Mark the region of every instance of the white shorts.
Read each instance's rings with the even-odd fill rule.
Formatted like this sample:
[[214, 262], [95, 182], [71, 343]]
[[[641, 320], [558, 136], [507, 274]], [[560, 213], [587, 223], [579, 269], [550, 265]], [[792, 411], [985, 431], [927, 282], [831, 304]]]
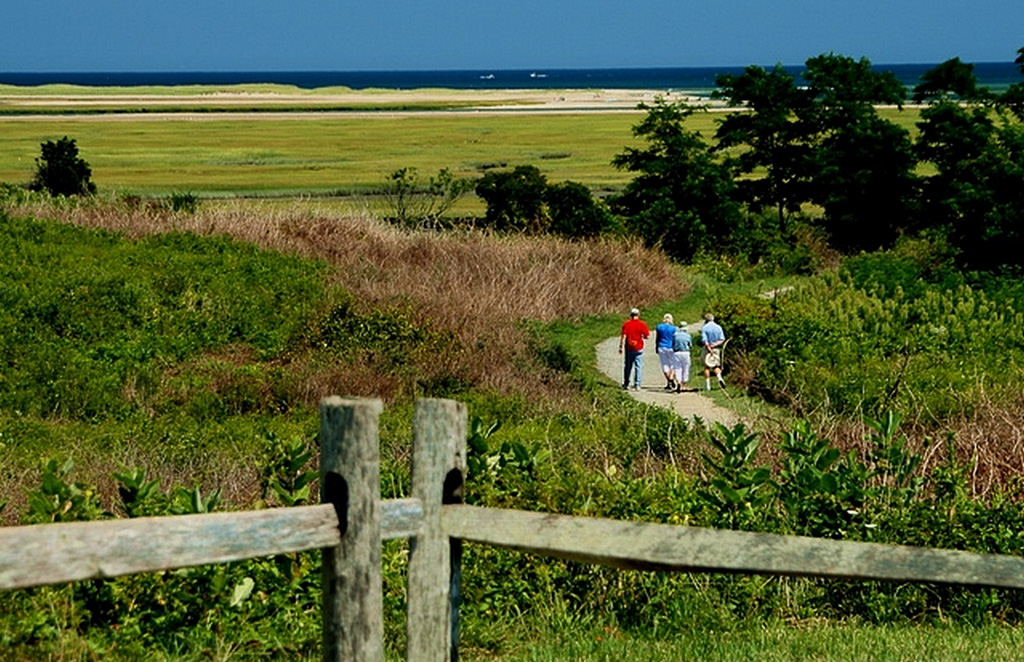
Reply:
[[686, 384], [690, 381], [691, 355], [689, 351], [675, 352], [676, 362], [677, 362], [675, 376], [676, 381], [681, 384]]
[[669, 375], [673, 373], [676, 367], [676, 358], [675, 353], [672, 348], [658, 348], [657, 352], [661, 365], [663, 373]]

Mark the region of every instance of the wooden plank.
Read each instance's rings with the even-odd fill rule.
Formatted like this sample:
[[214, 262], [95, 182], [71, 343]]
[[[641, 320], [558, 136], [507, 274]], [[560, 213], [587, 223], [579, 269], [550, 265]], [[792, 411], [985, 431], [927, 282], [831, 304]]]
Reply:
[[296, 552], [338, 545], [341, 539], [336, 514], [330, 504], [255, 511], [8, 527], [0, 528], [0, 589], [20, 588], [233, 561], [282, 553]]
[[407, 659], [411, 662], [444, 662], [457, 659], [458, 619], [457, 614], [459, 542], [453, 543], [440, 525], [442, 504], [461, 501], [462, 489], [465, 474], [466, 408], [464, 404], [448, 400], [421, 399], [417, 401], [414, 416], [414, 432], [412, 474], [412, 493], [423, 505], [423, 529], [410, 543], [407, 620]]
[[419, 499], [411, 498], [393, 499], [381, 501], [381, 540], [415, 537], [422, 529], [424, 516], [423, 511], [423, 506]]
[[[330, 504], [250, 511], [8, 527], [0, 527], [0, 590], [5, 590], [173, 569], [334, 547], [340, 544], [341, 536], [334, 507]], [[413, 537], [422, 528], [423, 508], [417, 499], [390, 499], [381, 503], [381, 539]]]
[[379, 400], [330, 397], [321, 401], [321, 500], [332, 504], [338, 514], [342, 536], [339, 546], [323, 549], [323, 660], [333, 662], [351, 661], [376, 662], [383, 660], [383, 607], [381, 569], [380, 485], [379, 472], [379, 416], [383, 406]]
[[535, 554], [628, 569], [742, 573], [939, 583], [1024, 589], [1024, 558], [957, 551], [722, 530], [555, 515], [540, 513], [450, 505], [443, 508], [443, 526], [449, 535], [466, 540], [517, 549]]

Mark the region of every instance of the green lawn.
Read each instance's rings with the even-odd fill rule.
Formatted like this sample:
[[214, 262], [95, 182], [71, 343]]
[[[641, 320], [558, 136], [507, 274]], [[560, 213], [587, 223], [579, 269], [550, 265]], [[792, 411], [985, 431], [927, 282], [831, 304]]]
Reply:
[[947, 626], [918, 626], [820, 625], [802, 626], [769, 625], [761, 629], [721, 632], [695, 630], [667, 633], [655, 640], [636, 638], [611, 629], [599, 629], [584, 633], [576, 630], [540, 643], [524, 646], [515, 654], [498, 658], [484, 656], [464, 655], [465, 659], [499, 659], [503, 662], [566, 662], [571, 661], [658, 662], [921, 662], [1004, 662], [1024, 659], [1024, 633], [1013, 627], [993, 626], [974, 628]]
[[[445, 167], [461, 176], [478, 176], [489, 168], [529, 164], [538, 166], [552, 182], [570, 180], [582, 182], [595, 191], [619, 188], [632, 177], [611, 167], [610, 160], [628, 146], [637, 144], [630, 129], [642, 117], [639, 112], [521, 113], [506, 114], [474, 113], [359, 114], [329, 113], [321, 115], [295, 114], [289, 117], [255, 114], [230, 117], [205, 113], [178, 113], [170, 119], [139, 115], [82, 115], [57, 118], [0, 116], [0, 182], [25, 183], [32, 177], [42, 142], [67, 136], [76, 139], [82, 157], [90, 164], [99, 190], [161, 195], [174, 191], [188, 191], [208, 196], [234, 194], [284, 195], [370, 192], [381, 185], [388, 174], [402, 167], [415, 167], [426, 177]], [[697, 113], [687, 125], [710, 138], [714, 133], [719, 113]], [[885, 110], [882, 115], [912, 129], [918, 111]]]

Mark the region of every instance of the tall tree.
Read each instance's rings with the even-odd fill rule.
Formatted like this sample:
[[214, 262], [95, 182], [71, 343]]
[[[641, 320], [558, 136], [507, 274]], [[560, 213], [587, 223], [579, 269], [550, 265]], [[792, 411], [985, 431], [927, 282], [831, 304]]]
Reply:
[[826, 136], [816, 152], [813, 198], [824, 210], [823, 226], [829, 235], [833, 246], [842, 251], [874, 250], [891, 246], [900, 234], [914, 224], [918, 182], [914, 172], [917, 163], [909, 133], [895, 124], [869, 114], [859, 118], [841, 131], [835, 131]]
[[1008, 109], [1019, 120], [1024, 121], [1024, 83], [1014, 83], [1007, 88], [1002, 95], [997, 98], [997, 106]]
[[995, 130], [994, 120], [984, 107], [967, 108], [957, 103], [948, 100], [922, 110], [921, 121], [917, 123], [919, 134], [916, 145], [916, 151], [919, 158], [934, 164], [938, 172], [931, 180], [936, 181], [946, 178], [956, 179], [965, 174], [964, 170], [987, 149]]
[[945, 99], [951, 96], [961, 100], [974, 100], [988, 96], [987, 90], [978, 87], [977, 79], [974, 73], [974, 65], [962, 62], [958, 56], [940, 64], [924, 73], [921, 77], [922, 82], [914, 88], [913, 101], [920, 102]]
[[847, 124], [866, 115], [875, 115], [874, 106], [880, 104], [902, 106], [906, 96], [904, 85], [889, 71], [875, 71], [867, 58], [855, 59], [830, 53], [810, 58], [806, 61], [803, 76], [808, 83], [808, 88], [817, 103], [811, 106], [813, 112], [806, 118], [818, 132], [839, 131]]
[[[1011, 84], [1006, 91], [997, 98], [997, 105], [1008, 109], [1016, 116], [1018, 120], [1024, 121], [1024, 83], [1018, 83]], [[1024, 74], [1024, 46], [1017, 50], [1018, 55], [1015, 61], [1021, 73]]]
[[780, 230], [785, 233], [786, 212], [797, 212], [806, 198], [805, 186], [810, 154], [805, 125], [797, 121], [797, 116], [805, 114], [811, 99], [807, 91], [797, 87], [794, 77], [778, 64], [770, 71], [758, 66], [748, 66], [741, 75], [723, 74], [716, 79], [717, 89], [712, 97], [727, 100], [732, 107], [743, 107], [741, 111], [730, 113], [718, 122], [716, 150], [727, 150], [737, 147], [745, 147], [734, 160], [737, 172], [747, 175], [763, 169], [765, 176], [739, 179], [737, 183], [741, 196], [756, 212], [760, 207], [770, 206], [776, 208]]
[[921, 158], [934, 164], [937, 174], [928, 178], [924, 191], [925, 215], [946, 230], [951, 244], [959, 250], [961, 261], [972, 268], [995, 269], [1009, 265], [1024, 266], [1024, 125], [1010, 123], [996, 124], [985, 107], [967, 108], [952, 102], [945, 102], [922, 111], [917, 151]]
[[633, 135], [646, 141], [646, 146], [640, 148], [630, 147], [613, 158], [613, 166], [638, 174], [612, 202], [613, 209], [625, 217], [628, 228], [643, 238], [648, 245], [659, 245], [674, 258], [686, 261], [702, 250], [712, 249], [729, 240], [740, 219], [739, 210], [733, 199], [735, 186], [729, 170], [717, 160], [700, 133], [685, 129], [684, 122], [695, 110], [683, 103], [670, 103], [660, 98], [652, 105], [640, 104], [648, 112], [641, 122], [633, 127]]
[[808, 135], [814, 136], [813, 173], [810, 179], [810, 198], [824, 209], [823, 225], [837, 246], [845, 250], [871, 250], [888, 245], [909, 225], [917, 191], [917, 181], [913, 173], [916, 164], [908, 131], [878, 116], [875, 104], [903, 105], [905, 88], [890, 71], [875, 72], [866, 58], [858, 60], [829, 53], [808, 59], [804, 75], [814, 101], [800, 119]]

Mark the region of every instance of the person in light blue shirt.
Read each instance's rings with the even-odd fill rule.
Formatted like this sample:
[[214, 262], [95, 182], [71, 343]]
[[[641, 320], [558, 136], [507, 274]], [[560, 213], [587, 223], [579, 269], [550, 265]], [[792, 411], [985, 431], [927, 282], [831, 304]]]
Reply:
[[705, 321], [701, 329], [702, 361], [704, 366], [705, 384], [706, 390], [710, 390], [710, 376], [713, 371], [720, 386], [724, 389], [725, 383], [722, 376], [721, 359], [721, 348], [725, 343], [726, 339], [722, 327], [714, 321], [714, 315], [708, 312], [705, 316]]
[[665, 313], [662, 323], [658, 324], [655, 330], [656, 336], [656, 347], [663, 374], [666, 379], [665, 390], [676, 390], [677, 386], [674, 378], [675, 368], [675, 356], [673, 347], [674, 337], [676, 329], [673, 323], [673, 316]]
[[673, 338], [673, 351], [675, 356], [674, 375], [677, 393], [681, 392], [688, 383], [690, 378], [691, 360], [690, 349], [691, 351], [692, 340], [685, 321], [680, 321], [675, 331]]

